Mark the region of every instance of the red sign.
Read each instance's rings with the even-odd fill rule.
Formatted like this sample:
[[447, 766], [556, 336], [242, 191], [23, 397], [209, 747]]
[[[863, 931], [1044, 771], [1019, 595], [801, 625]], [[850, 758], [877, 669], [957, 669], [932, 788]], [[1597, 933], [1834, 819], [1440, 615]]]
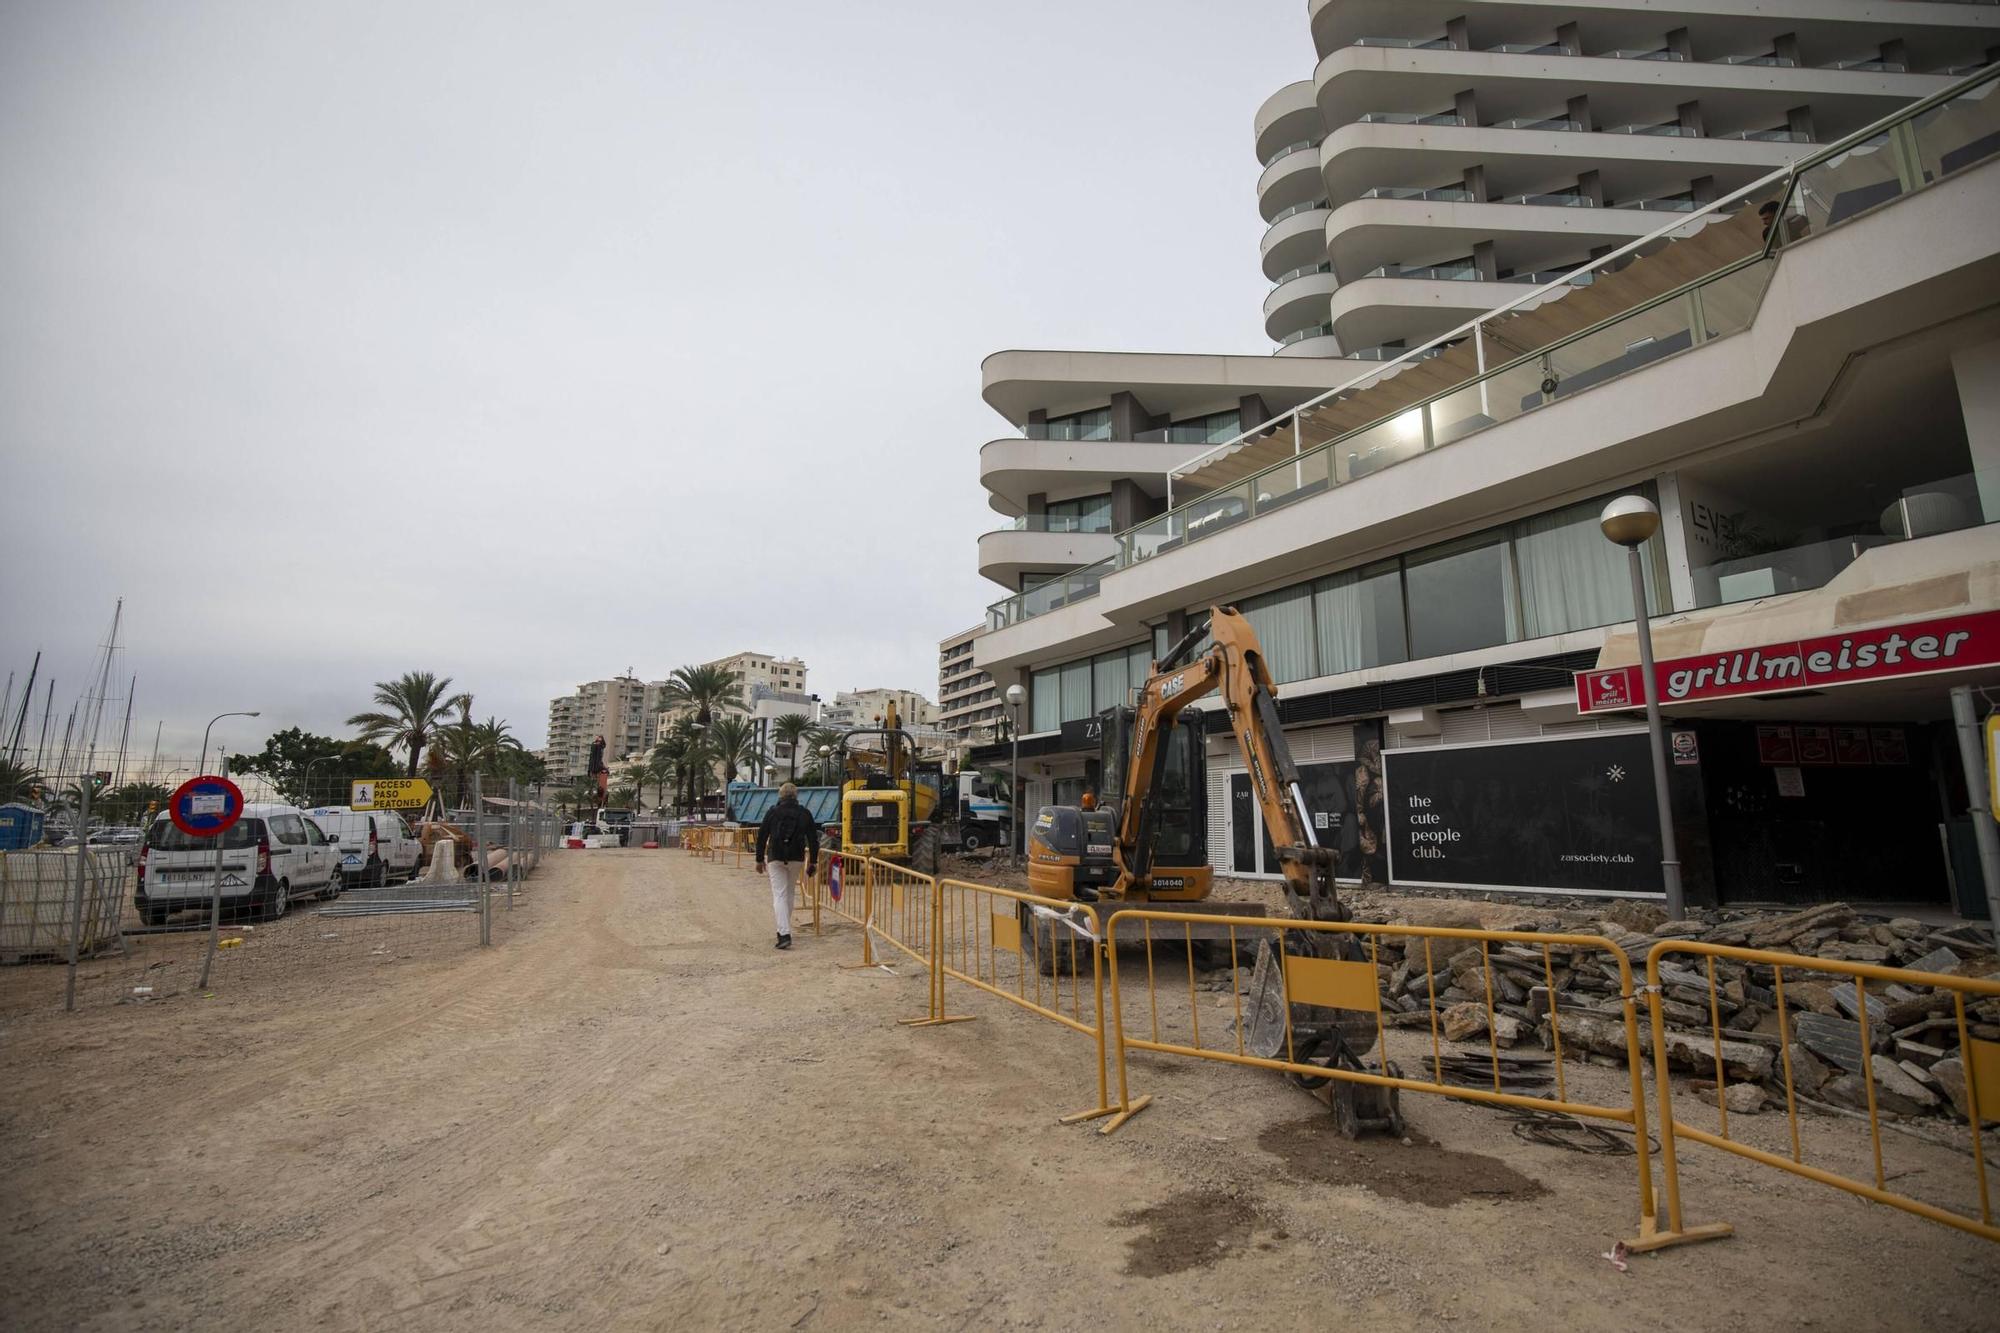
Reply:
[[213, 837], [225, 832], [241, 818], [244, 802], [240, 789], [226, 777], [205, 775], [186, 780], [173, 794], [168, 803], [169, 817], [175, 826], [190, 837]]
[[[1742, 650], [1655, 662], [1657, 697], [1665, 705], [1846, 685], [1879, 679], [1909, 677], [2000, 664], [2000, 611], [1900, 624]], [[1637, 665], [1575, 673], [1578, 706], [1580, 713], [1604, 712], [1643, 707], [1641, 672]]]
[[1792, 766], [1797, 763], [1797, 751], [1793, 729], [1790, 725], [1766, 724], [1756, 727], [1757, 743], [1760, 762], [1766, 765]]

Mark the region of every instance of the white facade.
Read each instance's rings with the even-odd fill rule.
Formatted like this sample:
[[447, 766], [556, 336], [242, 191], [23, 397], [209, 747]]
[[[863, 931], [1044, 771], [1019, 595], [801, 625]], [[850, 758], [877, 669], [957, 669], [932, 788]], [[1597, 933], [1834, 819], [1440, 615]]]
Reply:
[[605, 736], [607, 762], [649, 753], [657, 738], [660, 701], [665, 682], [645, 682], [631, 676], [586, 682], [569, 695], [560, 696], [550, 701], [547, 754], [552, 780], [564, 782], [586, 775], [590, 748], [596, 735]]
[[973, 658], [973, 642], [987, 629], [983, 623], [943, 639], [939, 645], [938, 727], [963, 740], [994, 740], [1002, 733], [1006, 705], [990, 676], [976, 668]]
[[[1386, 363], [1279, 357], [1277, 364], [1328, 368], [1336, 392], [1171, 466], [1173, 499], [1108, 532], [1110, 557], [1003, 598], [972, 645], [975, 668], [1030, 691], [1021, 753], [1031, 801], [1071, 798], [1090, 778], [1096, 757], [1070, 726], [1124, 699], [1151, 661], [1217, 603], [1249, 615], [1281, 687], [1281, 712], [1309, 783], [1385, 782], [1418, 772], [1419, 750], [1466, 768], [1508, 746], [1538, 765], [1617, 748], [1616, 781], [1649, 772], [1631, 713], [1580, 714], [1572, 675], [1630, 663], [1632, 602], [1623, 555], [1597, 533], [1596, 512], [1613, 495], [1647, 493], [1665, 517], [1642, 562], [1662, 661], [1950, 620], [1971, 636], [2000, 630], [2000, 417], [1992, 387], [2000, 361], [2000, 83], [1990, 79], [1832, 152], [1810, 143], [1797, 178], [1726, 188], [1692, 214], [1645, 214], [1654, 237], [1572, 281], [1492, 286], [1494, 301], [1407, 331], [1411, 346], [1480, 318], [1476, 330]], [[1677, 703], [1668, 721], [1687, 730], [1690, 773], [1675, 772], [1677, 813], [1700, 829], [1690, 873], [1695, 902], [1893, 892], [1936, 904], [1957, 888], [1955, 813], [1936, 803], [1950, 781], [1939, 723], [1950, 684], [2000, 685], [2000, 655], [1903, 679]], [[1209, 858], [1225, 872], [1268, 873], [1232, 744], [1215, 734], [1208, 746]], [[1763, 733], [1796, 730], [1813, 753], [1824, 735], [1861, 736], [1853, 771], [1811, 772], [1775, 787]], [[1938, 12], [1971, 6], [1894, 5], [1937, 29], [1921, 41], [1878, 36], [1876, 61], [1943, 62], [1996, 14], [1972, 13], [1953, 29]], [[1049, 378], [988, 383], [988, 401], [1075, 403], [1070, 386], [1114, 358], [1082, 353], [1041, 357]], [[1561, 875], [1526, 883], [1459, 879], [1408, 858], [1408, 847], [1395, 882], [1590, 892], [1644, 891]], [[1500, 208], [1520, 219], [1552, 206], [1445, 201], [1422, 212], [1502, 245]], [[1756, 70], [1788, 95], [1839, 75], [1908, 79], [1903, 71], [1724, 64], [1718, 70]], [[1870, 822], [1894, 829], [1907, 861], [1899, 870], [1857, 836]], [[1600, 56], [1624, 69], [1685, 74], [1688, 61]], [[1427, 12], [1416, 5], [1349, 6], [1372, 21]], [[1727, 29], [1690, 18], [1696, 55]], [[1096, 459], [1085, 440], [1064, 463], [1083, 477]], [[992, 468], [988, 487], [1022, 487], [1016, 472]], [[1801, 36], [1796, 59], [1819, 60], [1827, 49]], [[1396, 48], [1417, 63], [1463, 52]], [[1321, 81], [1292, 114], [1326, 105]], [[1006, 747], [987, 747], [971, 762], [1006, 763]], [[1528, 7], [1467, 5], [1475, 18]], [[1592, 56], [1541, 54], [1574, 70]], [[1456, 292], [1491, 284], [1431, 277]], [[1555, 130], [1564, 145], [1600, 131]], [[1696, 71], [1719, 88], [1736, 75]], [[1768, 225], [1757, 208], [1784, 201]]]
[[1322, 0], [1308, 8], [1318, 63], [1311, 76], [1277, 90], [1257, 111], [1254, 128], [1263, 275], [1274, 284], [1264, 304], [1265, 328], [1283, 356], [1389, 357], [1515, 297], [1522, 283], [1575, 267], [1656, 227], [1664, 214], [1695, 209], [1942, 86], [1985, 61], [2000, 37], [2000, 14], [1986, 6], [1934, 3], [1633, 4], [1626, 0], [1564, 4], [1397, 0]]
[[935, 729], [939, 720], [938, 707], [916, 691], [877, 687], [868, 689], [839, 692], [833, 702], [824, 706], [822, 716], [827, 726], [850, 729], [880, 726], [890, 704], [895, 704], [902, 726], [912, 729]]

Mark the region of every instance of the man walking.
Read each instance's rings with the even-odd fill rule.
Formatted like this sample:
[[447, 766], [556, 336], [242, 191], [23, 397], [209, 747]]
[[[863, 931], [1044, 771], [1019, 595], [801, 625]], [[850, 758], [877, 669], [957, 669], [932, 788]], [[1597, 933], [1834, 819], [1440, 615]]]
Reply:
[[781, 786], [779, 798], [760, 823], [755, 846], [756, 867], [760, 873], [768, 871], [777, 933], [776, 949], [790, 949], [793, 907], [802, 865], [808, 878], [814, 873], [819, 847], [819, 828], [810, 811], [798, 802], [796, 785], [788, 781]]

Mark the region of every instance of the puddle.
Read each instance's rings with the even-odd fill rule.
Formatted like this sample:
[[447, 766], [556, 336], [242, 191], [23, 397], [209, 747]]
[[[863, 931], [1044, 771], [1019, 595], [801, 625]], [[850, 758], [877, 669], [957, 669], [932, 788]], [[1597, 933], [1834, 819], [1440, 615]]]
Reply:
[[1531, 1200], [1547, 1194], [1546, 1187], [1497, 1158], [1443, 1149], [1422, 1134], [1408, 1132], [1409, 1145], [1394, 1137], [1374, 1136], [1351, 1142], [1341, 1137], [1329, 1116], [1321, 1115], [1270, 1127], [1259, 1135], [1258, 1146], [1282, 1161], [1296, 1178], [1313, 1183], [1358, 1185], [1383, 1198], [1443, 1209], [1470, 1200]]
[[1231, 1254], [1251, 1248], [1255, 1231], [1262, 1230], [1276, 1239], [1284, 1239], [1286, 1234], [1263, 1216], [1253, 1203], [1237, 1195], [1216, 1190], [1182, 1192], [1150, 1207], [1132, 1210], [1114, 1219], [1115, 1225], [1145, 1229], [1128, 1242], [1129, 1251], [1124, 1273], [1136, 1276], [1158, 1276], [1205, 1267]]

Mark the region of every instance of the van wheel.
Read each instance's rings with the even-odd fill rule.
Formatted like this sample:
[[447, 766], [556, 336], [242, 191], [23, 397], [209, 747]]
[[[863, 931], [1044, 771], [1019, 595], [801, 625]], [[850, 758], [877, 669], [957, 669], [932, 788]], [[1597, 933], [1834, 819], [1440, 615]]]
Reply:
[[281, 919], [289, 909], [290, 897], [288, 881], [280, 879], [267, 900], [264, 917], [269, 920]]
[[170, 914], [167, 909], [160, 907], [144, 906], [139, 909], [143, 924], [150, 928], [156, 928], [164, 925]]
[[968, 827], [962, 830], [961, 839], [961, 850], [967, 854], [979, 852], [990, 844], [984, 832], [976, 827]]
[[374, 864], [366, 879], [367, 887], [382, 888], [387, 883], [387, 872], [385, 864], [378, 860]]

